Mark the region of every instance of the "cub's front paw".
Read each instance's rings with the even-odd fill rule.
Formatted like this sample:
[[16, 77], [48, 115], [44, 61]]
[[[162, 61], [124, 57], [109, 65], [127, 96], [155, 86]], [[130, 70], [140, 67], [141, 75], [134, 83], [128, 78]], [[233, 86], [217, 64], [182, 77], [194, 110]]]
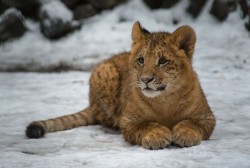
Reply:
[[186, 127], [180, 127], [176, 126], [172, 131], [173, 141], [175, 144], [181, 147], [189, 147], [193, 146], [198, 145], [201, 143], [202, 137], [201, 133], [199, 131]]
[[171, 144], [172, 140], [172, 136], [171, 132], [167, 127], [161, 126], [162, 127], [157, 127], [152, 129], [143, 136], [142, 141], [142, 146], [147, 149], [153, 149], [153, 150], [166, 148], [167, 146]]

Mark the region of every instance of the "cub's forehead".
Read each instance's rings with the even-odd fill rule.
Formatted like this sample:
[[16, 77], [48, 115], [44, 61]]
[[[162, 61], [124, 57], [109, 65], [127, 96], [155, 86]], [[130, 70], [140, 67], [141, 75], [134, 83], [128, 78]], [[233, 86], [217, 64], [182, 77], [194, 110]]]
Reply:
[[170, 33], [164, 32], [155, 32], [157, 33], [152, 33], [147, 36], [146, 41], [147, 44], [152, 46], [163, 45], [168, 41], [166, 40], [170, 37]]
[[152, 33], [149, 35], [144, 43], [143, 47], [141, 48], [141, 52], [145, 54], [145, 55], [152, 54], [158, 54], [162, 55], [165, 52], [170, 52], [170, 46], [168, 42], [168, 39], [170, 35], [170, 33], [162, 32], [158, 32], [160, 33]]

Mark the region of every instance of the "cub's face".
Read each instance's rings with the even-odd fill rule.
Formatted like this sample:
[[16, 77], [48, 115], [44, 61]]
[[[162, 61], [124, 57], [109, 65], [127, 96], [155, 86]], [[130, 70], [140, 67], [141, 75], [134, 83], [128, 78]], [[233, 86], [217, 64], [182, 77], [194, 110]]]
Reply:
[[[185, 34], [182, 32], [175, 32], [171, 34], [163, 32], [151, 33], [141, 27], [137, 21], [133, 28], [132, 35], [133, 43], [132, 47], [130, 63], [133, 70], [132, 76], [133, 81], [136, 85], [146, 97], [153, 98], [158, 96], [166, 92], [171, 92], [174, 90], [179, 89], [184, 81], [188, 76], [189, 72], [192, 72], [191, 59], [193, 52], [194, 45], [195, 41], [195, 35], [191, 36], [185, 37], [184, 41], [181, 41]], [[192, 28], [188, 27], [192, 33]], [[194, 39], [190, 44], [190, 40]]]

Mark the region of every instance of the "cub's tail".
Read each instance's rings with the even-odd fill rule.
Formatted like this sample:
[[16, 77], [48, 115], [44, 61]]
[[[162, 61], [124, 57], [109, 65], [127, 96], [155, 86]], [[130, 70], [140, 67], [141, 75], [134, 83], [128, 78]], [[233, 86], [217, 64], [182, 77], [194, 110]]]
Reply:
[[87, 108], [79, 112], [73, 114], [67, 115], [52, 119], [37, 121], [35, 121], [28, 125], [26, 129], [26, 136], [30, 138], [39, 138], [43, 137], [45, 133], [49, 132], [53, 132], [66, 130], [81, 126], [91, 125], [95, 124], [94, 113], [93, 109], [90, 107]]

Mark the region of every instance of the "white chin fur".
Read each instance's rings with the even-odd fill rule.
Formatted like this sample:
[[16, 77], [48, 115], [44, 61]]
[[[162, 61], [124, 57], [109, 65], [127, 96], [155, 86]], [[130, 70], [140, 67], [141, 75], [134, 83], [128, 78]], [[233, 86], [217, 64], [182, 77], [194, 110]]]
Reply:
[[145, 96], [149, 98], [153, 98], [159, 96], [161, 93], [161, 91], [154, 91], [142, 90], [142, 92], [144, 95]]

